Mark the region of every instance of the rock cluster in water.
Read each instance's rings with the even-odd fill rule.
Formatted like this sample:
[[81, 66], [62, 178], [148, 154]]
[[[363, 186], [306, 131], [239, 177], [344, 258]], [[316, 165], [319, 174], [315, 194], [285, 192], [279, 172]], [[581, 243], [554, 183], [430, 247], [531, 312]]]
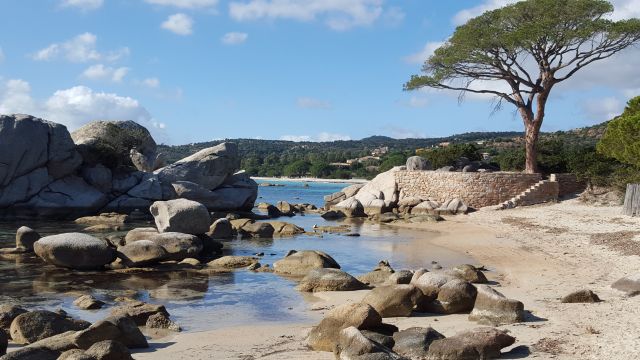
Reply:
[[257, 196], [257, 184], [245, 174], [237, 173], [240, 162], [237, 146], [232, 143], [225, 143], [203, 150], [166, 167], [163, 155], [158, 153], [156, 144], [147, 129], [132, 121], [98, 121], [90, 123], [70, 134], [65, 126], [27, 115], [2, 116], [0, 118], [0, 208], [0, 214], [5, 217], [26, 217], [71, 218], [105, 212], [129, 213], [135, 209], [146, 211], [153, 202], [181, 198], [199, 201], [209, 210], [251, 210]]

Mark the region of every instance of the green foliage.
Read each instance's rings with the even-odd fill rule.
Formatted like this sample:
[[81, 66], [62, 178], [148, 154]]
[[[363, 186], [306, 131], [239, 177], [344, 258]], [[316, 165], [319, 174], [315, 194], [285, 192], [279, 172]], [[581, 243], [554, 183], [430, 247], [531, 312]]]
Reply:
[[478, 148], [475, 144], [466, 143], [462, 144], [454, 144], [441, 148], [422, 150], [416, 154], [429, 160], [435, 169], [446, 166], [454, 166], [461, 157], [465, 157], [472, 161], [476, 161], [481, 159], [481, 156], [478, 151]]
[[628, 101], [628, 105], [623, 114], [609, 122], [605, 134], [597, 145], [598, 152], [606, 156], [612, 157], [621, 162], [640, 167], [640, 96]]
[[285, 166], [283, 172], [284, 176], [291, 177], [301, 177], [307, 175], [310, 169], [311, 164], [306, 161], [302, 160], [297, 160]]
[[335, 168], [325, 162], [317, 162], [312, 164], [309, 171], [311, 176], [313, 177], [320, 178], [326, 178], [330, 176], [335, 170]]
[[401, 152], [397, 152], [389, 155], [384, 159], [380, 165], [379, 170], [381, 172], [387, 171], [396, 166], [401, 166], [405, 165], [408, 157], [407, 154]]
[[502, 171], [523, 171], [525, 168], [525, 153], [524, 146], [516, 149], [511, 149], [505, 150], [501, 152], [494, 156], [492, 160], [497, 164]]

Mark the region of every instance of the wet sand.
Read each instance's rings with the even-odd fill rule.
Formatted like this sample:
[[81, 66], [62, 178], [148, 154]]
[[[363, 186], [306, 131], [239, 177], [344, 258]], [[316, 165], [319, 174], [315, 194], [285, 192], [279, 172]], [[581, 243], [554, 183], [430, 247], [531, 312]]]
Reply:
[[[529, 356], [541, 359], [633, 359], [640, 351], [640, 297], [628, 297], [610, 288], [611, 283], [623, 276], [640, 271], [640, 244], [633, 235], [640, 234], [640, 219], [620, 216], [621, 207], [590, 207], [571, 199], [562, 203], [495, 212], [478, 212], [466, 216], [450, 217], [446, 222], [425, 224], [393, 225], [426, 231], [437, 231], [442, 235], [423, 239], [450, 250], [466, 253], [490, 270], [487, 275], [506, 296], [522, 301], [531, 315], [526, 323], [502, 326], [518, 339], [514, 347], [528, 345], [534, 352]], [[333, 306], [351, 301], [359, 301], [367, 291], [316, 294], [320, 301], [308, 304], [311, 322], [233, 327], [218, 330], [183, 334], [154, 341], [154, 349], [135, 355], [139, 359], [334, 359], [332, 354], [309, 351], [305, 346], [304, 338], [311, 327]], [[467, 314], [441, 316], [423, 315], [418, 317], [385, 319], [403, 329], [414, 326], [431, 326], [447, 336], [478, 325], [467, 320]], [[559, 299], [570, 292], [585, 288], [595, 291], [604, 301], [597, 304], [561, 304]], [[416, 253], [425, 243], [418, 241], [403, 245], [402, 252]], [[521, 358], [525, 356], [521, 350], [502, 358]]]

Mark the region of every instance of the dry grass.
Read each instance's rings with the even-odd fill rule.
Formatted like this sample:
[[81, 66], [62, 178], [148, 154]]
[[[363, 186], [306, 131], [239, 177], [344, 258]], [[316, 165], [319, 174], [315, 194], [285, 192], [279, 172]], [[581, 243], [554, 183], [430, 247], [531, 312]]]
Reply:
[[569, 231], [567, 228], [557, 227], [553, 227], [541, 225], [536, 224], [529, 220], [525, 218], [515, 217], [506, 217], [502, 219], [503, 224], [504, 223], [522, 230], [533, 231], [543, 231], [548, 234], [557, 235], [566, 233]]
[[625, 255], [640, 255], [640, 241], [633, 240], [636, 236], [640, 235], [640, 231], [620, 231], [616, 232], [591, 234], [591, 244], [605, 246], [610, 249]]
[[532, 345], [532, 349], [537, 352], [542, 352], [554, 355], [557, 355], [563, 353], [562, 345], [563, 341], [557, 339], [543, 338], [536, 343]]

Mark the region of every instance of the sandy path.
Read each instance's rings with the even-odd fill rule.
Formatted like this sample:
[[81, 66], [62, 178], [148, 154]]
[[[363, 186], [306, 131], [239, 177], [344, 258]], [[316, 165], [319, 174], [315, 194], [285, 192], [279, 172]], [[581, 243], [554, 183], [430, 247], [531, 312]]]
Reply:
[[[500, 327], [510, 331], [518, 340], [515, 346], [528, 345], [543, 350], [533, 352], [529, 357], [541, 359], [635, 359], [640, 355], [640, 297], [629, 298], [610, 288], [611, 283], [624, 275], [640, 272], [640, 244], [634, 236], [640, 233], [640, 219], [625, 218], [619, 215], [621, 208], [589, 207], [572, 200], [563, 203], [495, 212], [478, 212], [467, 216], [453, 217], [442, 223], [415, 225], [409, 227], [442, 232], [443, 236], [430, 240], [437, 245], [466, 253], [491, 270], [487, 274], [490, 280], [497, 281], [499, 290], [509, 297], [521, 300], [532, 314], [527, 323]], [[252, 326], [178, 335], [155, 351], [136, 355], [140, 359], [333, 359], [333, 354], [311, 352], [305, 349], [304, 338], [312, 324], [285, 324], [281, 325]], [[478, 325], [467, 321], [467, 314], [443, 316], [427, 316], [384, 320], [403, 328], [414, 326], [431, 326], [447, 336]], [[604, 301], [598, 304], [561, 304], [558, 299], [567, 293], [586, 287], [596, 292]], [[365, 292], [347, 293], [322, 293], [317, 295], [324, 300], [312, 306], [323, 310], [348, 301], [359, 301]], [[319, 319], [326, 310], [312, 311]], [[522, 351], [505, 358], [522, 358]]]

